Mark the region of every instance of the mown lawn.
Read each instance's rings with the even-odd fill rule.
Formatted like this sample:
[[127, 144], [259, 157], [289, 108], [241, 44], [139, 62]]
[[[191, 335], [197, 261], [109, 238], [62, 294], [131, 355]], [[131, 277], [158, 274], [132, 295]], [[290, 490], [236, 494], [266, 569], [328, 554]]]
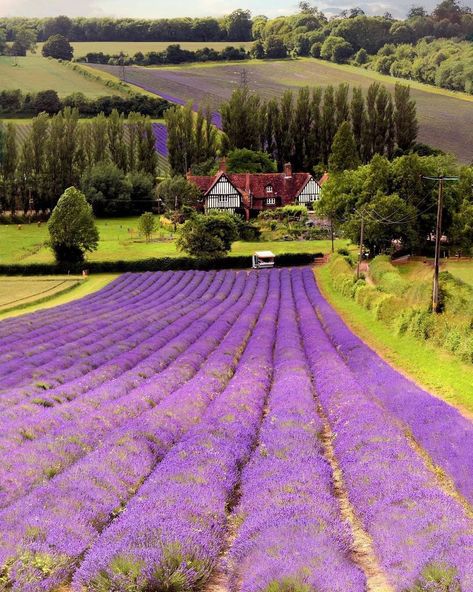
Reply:
[[79, 91], [91, 99], [110, 94], [122, 94], [117, 91], [113, 91], [100, 81], [87, 78], [54, 60], [36, 56], [31, 56], [14, 58], [6, 56], [0, 56], [0, 90], [21, 89], [23, 93], [52, 89], [57, 91], [60, 96], [64, 96]]
[[[177, 250], [172, 234], [166, 229], [162, 228], [156, 232], [151, 242], [147, 243], [139, 237], [136, 229], [138, 218], [132, 218], [106, 219], [97, 221], [100, 235], [100, 241], [98, 250], [88, 255], [90, 261], [134, 260], [155, 257], [175, 257], [183, 254]], [[0, 243], [3, 247], [0, 251], [0, 264], [18, 263], [22, 264], [52, 262], [53, 258], [51, 252], [44, 244], [48, 237], [47, 226], [43, 223], [40, 228], [35, 224], [23, 224], [20, 229], [15, 225], [0, 225]], [[312, 241], [280, 241], [240, 242], [234, 243], [231, 255], [252, 255], [255, 250], [272, 250], [275, 254], [303, 252], [316, 253], [330, 253], [331, 245], [330, 240], [316, 240]], [[347, 241], [336, 240], [336, 248], [347, 246]]]
[[352, 330], [388, 362], [420, 385], [448, 402], [461, 408], [473, 415], [473, 366], [462, 362], [457, 358], [426, 343], [422, 344], [416, 338], [406, 335], [396, 336], [389, 327], [374, 319], [372, 313], [333, 289], [328, 266], [315, 269], [317, 281], [324, 295]]

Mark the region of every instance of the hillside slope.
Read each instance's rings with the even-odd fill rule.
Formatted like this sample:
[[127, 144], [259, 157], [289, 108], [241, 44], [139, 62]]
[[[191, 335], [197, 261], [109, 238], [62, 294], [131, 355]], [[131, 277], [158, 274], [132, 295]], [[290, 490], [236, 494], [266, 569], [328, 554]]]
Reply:
[[[249, 87], [265, 98], [279, 96], [288, 88], [295, 90], [304, 86], [324, 86], [346, 82], [353, 86], [362, 86], [365, 90], [375, 80], [381, 82], [392, 90], [398, 79], [350, 66], [342, 66], [310, 58], [293, 61], [254, 61], [242, 63], [194, 65], [174, 67], [146, 68], [135, 66], [126, 68], [126, 81], [170, 99], [174, 98], [180, 101], [193, 100], [196, 104], [209, 103], [216, 109], [241, 82], [241, 70], [245, 69]], [[463, 162], [470, 162], [473, 158], [473, 96], [444, 90], [411, 81], [412, 96], [416, 99], [420, 126], [419, 140], [454, 154]], [[119, 74], [116, 66], [95, 66], [112, 74]]]

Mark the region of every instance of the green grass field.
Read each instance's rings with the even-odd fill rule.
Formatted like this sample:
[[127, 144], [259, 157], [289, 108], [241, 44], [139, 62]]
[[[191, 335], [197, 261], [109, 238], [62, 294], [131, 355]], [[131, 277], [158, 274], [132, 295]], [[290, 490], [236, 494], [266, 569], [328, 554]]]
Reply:
[[[66, 276], [14, 277], [0, 277], [0, 296], [3, 300], [15, 298], [18, 294], [29, 294], [30, 296], [27, 302], [23, 301], [17, 302], [17, 306], [0, 307], [0, 320], [60, 305], [85, 296], [104, 287], [118, 276], [118, 274], [96, 274], [84, 280], [81, 276]], [[69, 286], [62, 290], [47, 294], [37, 292], [39, 286], [47, 284], [56, 284], [68, 282]]]
[[0, 280], [0, 312], [14, 308], [24, 306], [36, 301], [50, 298], [76, 286], [79, 280], [65, 277], [37, 278], [19, 278], [5, 277]]
[[385, 360], [426, 389], [461, 409], [473, 417], [473, 366], [462, 362], [452, 355], [438, 349], [427, 342], [420, 344], [418, 340], [409, 335], [395, 335], [390, 327], [374, 318], [372, 312], [357, 304], [354, 300], [344, 297], [332, 287], [328, 265], [315, 270], [318, 283], [325, 297], [341, 316], [350, 328]]
[[[137, 218], [97, 220], [100, 236], [99, 249], [87, 257], [91, 261], [133, 260], [154, 257], [174, 257], [184, 254], [177, 251], [175, 244], [169, 231], [162, 229], [155, 234], [152, 242], [147, 243], [138, 236], [137, 229]], [[35, 224], [23, 224], [19, 230], [17, 225], [0, 225], [0, 244], [5, 245], [0, 251], [0, 264], [18, 263], [22, 264], [52, 262], [53, 258], [52, 253], [44, 244], [48, 237], [47, 227], [44, 223], [40, 228]], [[275, 254], [301, 252], [315, 253], [320, 252], [329, 253], [331, 246], [330, 240], [316, 240], [314, 241], [292, 241], [238, 242], [234, 243], [231, 255], [251, 255], [256, 250], [272, 250]], [[347, 241], [336, 241], [336, 248], [347, 246]]]
[[80, 91], [90, 98], [94, 98], [110, 94], [121, 94], [116, 91], [112, 92], [102, 82], [89, 79], [56, 61], [36, 56], [31, 56], [15, 58], [4, 56], [0, 56], [0, 90], [21, 89], [23, 93], [52, 89], [56, 90], [59, 95], [63, 96]]
[[[158, 42], [146, 41], [140, 42], [111, 41], [107, 42], [70, 42], [74, 50], [74, 58], [85, 56], [88, 52], [100, 52], [113, 55], [122, 52], [130, 56], [132, 56], [139, 51], [143, 53], [164, 51], [172, 42]], [[206, 47], [221, 50], [228, 46], [233, 46], [238, 47], [242, 46], [248, 49], [252, 44], [252, 42], [210, 42], [178, 42], [182, 49], [191, 50], [195, 51]], [[40, 56], [43, 43], [38, 43], [36, 56]]]
[[[143, 84], [148, 88], [154, 88], [157, 94], [162, 93], [184, 100], [192, 99], [198, 104], [210, 103], [215, 109], [230, 96], [233, 90], [239, 85], [242, 68], [246, 70], [249, 88], [267, 99], [279, 96], [288, 88], [296, 91], [303, 86], [324, 86], [346, 82], [353, 86], [361, 86], [365, 91], [373, 81], [383, 82], [391, 92], [397, 81], [406, 84], [406, 80], [401, 80], [352, 66], [335, 64], [310, 58], [305, 58], [297, 60], [263, 61], [253, 60], [227, 64], [216, 63], [146, 68], [135, 66], [126, 68], [127, 83]], [[419, 140], [448, 152], [452, 152], [463, 162], [470, 162], [473, 158], [473, 95], [458, 93], [415, 82], [408, 81], [417, 104], [420, 127]], [[117, 75], [117, 68], [111, 66], [96, 66], [96, 68]]]
[[[473, 287], [473, 259], [468, 261], [458, 261], [454, 259], [450, 259], [441, 263], [441, 271], [447, 271], [460, 279]], [[415, 261], [400, 265], [397, 268], [401, 274], [410, 280], [416, 279], [425, 280], [432, 278], [433, 270], [432, 265], [427, 265], [421, 262]]]

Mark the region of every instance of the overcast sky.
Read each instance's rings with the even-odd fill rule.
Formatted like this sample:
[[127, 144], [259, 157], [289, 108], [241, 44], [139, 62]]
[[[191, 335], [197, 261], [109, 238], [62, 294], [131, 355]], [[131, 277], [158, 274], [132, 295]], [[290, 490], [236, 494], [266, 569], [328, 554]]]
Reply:
[[[60, 14], [71, 16], [101, 16], [155, 18], [179, 16], [220, 16], [238, 8], [250, 9], [253, 15], [264, 14], [270, 17], [297, 12], [297, 0], [201, 0], [191, 3], [187, 0], [135, 0], [131, 2], [127, 0], [0, 0], [0, 16], [56, 16]], [[387, 11], [398, 17], [404, 17], [411, 4], [422, 5], [429, 9], [438, 4], [437, 0], [351, 0], [322, 0], [314, 3], [327, 13], [335, 14], [346, 8], [360, 6], [369, 14], [382, 14]], [[473, 0], [464, 0], [464, 4], [471, 5]]]

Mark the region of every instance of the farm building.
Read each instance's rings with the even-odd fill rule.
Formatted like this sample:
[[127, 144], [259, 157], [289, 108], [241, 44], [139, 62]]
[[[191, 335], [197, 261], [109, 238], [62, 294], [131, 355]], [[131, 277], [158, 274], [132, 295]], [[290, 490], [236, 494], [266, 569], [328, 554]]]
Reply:
[[244, 213], [247, 218], [254, 217], [261, 211], [291, 204], [309, 204], [320, 199], [321, 187], [328, 177], [327, 172], [318, 181], [309, 173], [293, 173], [291, 164], [287, 162], [282, 173], [227, 173], [225, 161], [222, 160], [218, 173], [214, 176], [196, 176], [188, 174], [187, 179], [198, 186], [203, 195], [203, 205], [206, 212], [213, 209]]

